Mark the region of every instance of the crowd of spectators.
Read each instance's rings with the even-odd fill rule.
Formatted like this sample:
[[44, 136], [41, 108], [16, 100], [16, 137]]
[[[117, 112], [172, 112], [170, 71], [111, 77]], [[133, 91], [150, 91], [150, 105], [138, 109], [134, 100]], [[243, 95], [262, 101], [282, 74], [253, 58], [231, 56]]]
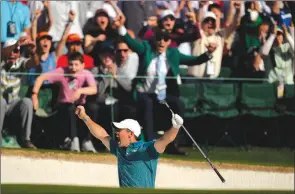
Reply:
[[[187, 68], [187, 77], [215, 79], [220, 76], [223, 67], [231, 70], [231, 78], [256, 78], [267, 79], [270, 83], [287, 84], [294, 84], [294, 20], [295, 3], [291, 1], [147, 1], [31, 1], [2, 0], [1, 6], [1, 97], [0, 130], [15, 124], [20, 124], [17, 134], [19, 144], [25, 148], [37, 148], [30, 139], [35, 115], [39, 112], [38, 94], [40, 90], [50, 89], [59, 96], [52, 107], [66, 124], [62, 131], [56, 131], [56, 141], [64, 148], [73, 151], [86, 151], [95, 152], [99, 150], [99, 146], [94, 146], [90, 131], [75, 117], [74, 110], [77, 105], [85, 105], [88, 113], [94, 120], [102, 125], [112, 134], [111, 120], [118, 121], [127, 117], [138, 119], [143, 128], [143, 136], [147, 141], [155, 138], [155, 129], [168, 129], [171, 124], [167, 114], [156, 115], [164, 111], [158, 101], [166, 100], [175, 112], [183, 116], [183, 104], [179, 99], [178, 85], [188, 81], [180, 78], [180, 68]], [[170, 145], [165, 152], [175, 154], [186, 154], [178, 149], [177, 139], [174, 144]], [[19, 98], [19, 92], [22, 85], [29, 85], [27, 98]], [[169, 75], [176, 79], [164, 79]], [[160, 126], [156, 126], [160, 117]], [[56, 84], [60, 85], [57, 91]]]

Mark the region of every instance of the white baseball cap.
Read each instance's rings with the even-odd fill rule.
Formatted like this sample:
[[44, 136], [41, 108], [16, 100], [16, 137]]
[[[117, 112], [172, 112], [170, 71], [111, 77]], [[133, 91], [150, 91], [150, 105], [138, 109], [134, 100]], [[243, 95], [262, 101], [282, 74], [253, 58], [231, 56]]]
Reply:
[[140, 137], [139, 136], [141, 133], [141, 127], [137, 121], [132, 119], [126, 119], [120, 122], [113, 122], [112, 124], [118, 129], [128, 129], [133, 132], [136, 137]]
[[17, 42], [17, 40], [13, 39], [9, 39], [4, 43], [3, 48], [5, 48], [15, 45]]
[[117, 14], [115, 10], [110, 4], [106, 3], [104, 3], [103, 6], [102, 10], [103, 8], [107, 13], [109, 17], [112, 21], [116, 18]]
[[162, 19], [166, 17], [167, 16], [172, 15], [175, 19], [175, 15], [173, 11], [169, 9], [165, 9], [167, 10], [163, 10], [160, 16], [160, 19]]
[[212, 18], [216, 20], [217, 19], [215, 14], [212, 12], [208, 11], [205, 15], [203, 19], [203, 21], [207, 18]]

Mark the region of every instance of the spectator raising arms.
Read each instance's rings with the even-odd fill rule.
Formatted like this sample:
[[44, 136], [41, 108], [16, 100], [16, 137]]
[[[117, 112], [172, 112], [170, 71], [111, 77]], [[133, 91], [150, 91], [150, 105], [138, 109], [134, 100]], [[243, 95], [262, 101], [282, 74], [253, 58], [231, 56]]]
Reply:
[[[57, 51], [57, 53], [61, 53], [63, 50], [65, 45], [67, 46], [67, 50], [68, 50], [67, 54], [62, 55], [58, 58], [57, 63], [57, 68], [62, 67], [66, 67], [68, 64], [68, 56], [72, 53], [77, 52], [81, 52], [82, 50], [82, 41], [81, 37], [77, 34], [69, 34], [70, 31], [72, 27], [74, 21], [76, 17], [76, 13], [70, 10], [68, 18], [69, 21], [64, 30], [63, 33], [62, 37], [58, 44]], [[94, 63], [93, 58], [85, 54], [83, 54], [83, 56], [85, 64], [85, 69], [90, 69], [94, 67]]]
[[[279, 83], [290, 84], [294, 84], [293, 79], [292, 66], [292, 62], [294, 59], [294, 40], [293, 38], [288, 31], [287, 27], [284, 24], [282, 29], [279, 27], [275, 26], [273, 33], [271, 35], [262, 47], [261, 50], [262, 55], [267, 56], [271, 55], [270, 56], [270, 57], [275, 60], [270, 60], [268, 61], [275, 63], [271, 65], [271, 69], [268, 78], [269, 78], [269, 82], [273, 83], [274, 82]], [[285, 40], [287, 40], [286, 44]]]
[[[240, 15], [240, 8], [241, 2], [230, 2], [233, 4], [235, 3], [236, 12], [234, 18], [234, 22], [225, 28], [220, 28], [220, 19], [221, 21], [220, 14], [217, 10], [218, 15], [217, 15], [210, 11], [205, 14], [201, 23], [199, 23], [201, 30], [201, 38], [194, 42], [192, 54], [195, 55], [199, 55], [202, 53], [206, 52], [208, 46], [212, 46], [217, 47], [216, 52], [213, 53], [213, 58], [209, 60], [209, 61], [198, 66], [194, 66], [189, 68], [189, 75], [196, 77], [207, 77], [214, 78], [218, 77], [220, 72], [221, 68], [222, 57], [225, 39], [227, 39], [236, 28], [238, 26]], [[229, 10], [229, 15], [231, 14], [231, 10]], [[211, 9], [216, 9], [215, 7]]]
[[[138, 106], [143, 116], [143, 129], [147, 139], [149, 141], [154, 139], [154, 128], [153, 115], [155, 112], [153, 109], [154, 105], [161, 105], [157, 102], [165, 99], [171, 106], [174, 111], [182, 116], [183, 114], [183, 108], [178, 97], [179, 95], [178, 89], [179, 79], [179, 64], [196, 65], [201, 64], [209, 60], [216, 47], [210, 47], [207, 52], [199, 56], [188, 56], [180, 53], [177, 48], [169, 48], [171, 41], [169, 34], [169, 32], [160, 30], [160, 29], [156, 31], [153, 42], [150, 43], [146, 41], [141, 43], [130, 37], [124, 25], [124, 17], [119, 16], [115, 21], [113, 25], [117, 30], [127, 44], [133, 51], [137, 53], [142, 60], [140, 61], [138, 73], [139, 76], [149, 76], [146, 78], [136, 80], [134, 91], [136, 93], [137, 97]], [[183, 154], [174, 146], [173, 153]], [[168, 79], [166, 85], [166, 76], [172, 76], [176, 79]], [[158, 75], [158, 79], [154, 78]], [[162, 120], [169, 120], [168, 118]]]

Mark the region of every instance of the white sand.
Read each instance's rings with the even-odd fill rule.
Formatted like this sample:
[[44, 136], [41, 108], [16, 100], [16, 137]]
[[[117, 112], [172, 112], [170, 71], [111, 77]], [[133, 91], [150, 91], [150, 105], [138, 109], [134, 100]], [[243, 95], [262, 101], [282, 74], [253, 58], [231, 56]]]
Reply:
[[[118, 187], [118, 177], [116, 164], [78, 162], [53, 159], [44, 159], [32, 158], [21, 156], [8, 156], [2, 155], [1, 160], [1, 183], [28, 184], [48, 184], [71, 185], [91, 186], [114, 187]], [[253, 171], [228, 169], [219, 169], [226, 180], [226, 183], [222, 183], [214, 172], [209, 168], [204, 169], [188, 167], [181, 167], [164, 163], [159, 163], [156, 182], [156, 188], [185, 189], [232, 189], [275, 190], [294, 190], [294, 173], [265, 172], [261, 171], [257, 172]]]

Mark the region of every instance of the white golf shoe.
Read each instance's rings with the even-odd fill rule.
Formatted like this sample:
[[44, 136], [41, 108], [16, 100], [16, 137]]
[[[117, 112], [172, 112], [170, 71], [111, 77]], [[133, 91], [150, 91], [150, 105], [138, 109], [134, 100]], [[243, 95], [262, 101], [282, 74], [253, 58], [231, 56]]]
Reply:
[[82, 151], [85, 152], [90, 152], [97, 153], [97, 151], [95, 149], [91, 140], [84, 140], [82, 144]]
[[70, 150], [73, 151], [80, 152], [80, 145], [78, 137], [74, 137], [72, 140]]

